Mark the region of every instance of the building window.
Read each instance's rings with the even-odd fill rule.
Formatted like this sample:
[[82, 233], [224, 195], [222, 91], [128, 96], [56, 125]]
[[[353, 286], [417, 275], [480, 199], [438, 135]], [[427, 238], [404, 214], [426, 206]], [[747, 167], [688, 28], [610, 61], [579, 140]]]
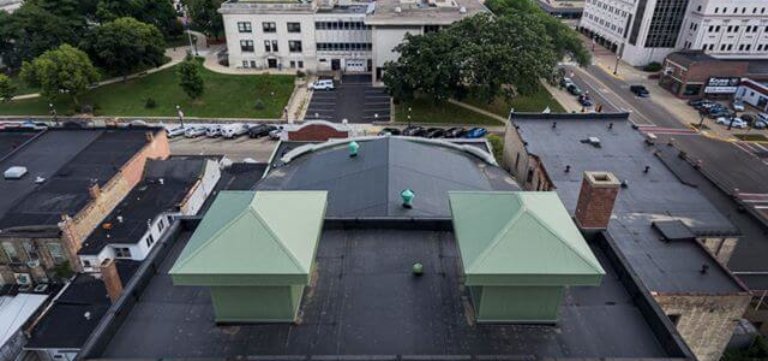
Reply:
[[34, 261], [39, 259], [39, 255], [37, 249], [37, 247], [30, 241], [24, 241], [23, 243], [23, 247], [27, 255], [28, 259]]
[[716, 32], [720, 32], [720, 28], [721, 29], [719, 25], [717, 25], [715, 30]]
[[300, 60], [299, 62], [298, 60], [298, 68], [303, 69], [304, 67], [304, 62]]
[[290, 41], [288, 42], [289, 46], [289, 51], [292, 52], [302, 52], [302, 45], [301, 41]]
[[58, 243], [56, 243], [50, 242], [52, 243], [47, 243], [47, 247], [50, 254], [55, 264], [59, 264], [63, 263], [67, 260], [66, 259], [64, 255], [62, 245]]
[[118, 258], [131, 258], [131, 252], [129, 248], [125, 247], [116, 247], [115, 250], [115, 257]]
[[146, 243], [147, 247], [151, 247], [154, 242], [154, 239], [153, 235], [150, 234], [146, 239]]
[[287, 31], [290, 33], [299, 33], [301, 32], [301, 28], [300, 23], [296, 22], [288, 22], [287, 25]]
[[15, 263], [21, 262], [21, 261], [18, 256], [18, 252], [17, 252], [13, 243], [8, 241], [4, 241], [6, 242], [2, 242], [2, 247], [6, 255], [6, 256], [10, 262]]
[[716, 15], [718, 13], [719, 9], [718, 7], [715, 7], [714, 12]]
[[687, 3], [687, 1], [669, 0], [659, 0], [654, 9], [645, 43], [645, 47], [652, 48], [674, 48], [678, 35], [682, 27]]
[[165, 219], [163, 218], [162, 217], [158, 223], [158, 231], [161, 232], [162, 232], [165, 226]]
[[293, 68], [292, 69], [296, 67], [296, 62], [292, 60], [289, 63], [289, 68]]
[[264, 33], [276, 33], [276, 23], [274, 22], [263, 22], [262, 24]]
[[251, 22], [238, 22], [237, 25], [238, 27], [238, 31], [241, 33], [252, 33], [252, 26]]
[[751, 49], [751, 44], [746, 44], [745, 50], [748, 51], [752, 50]]
[[697, 12], [701, 12], [702, 7], [701, 6], [700, 4], [697, 8]]
[[241, 51], [244, 52], [254, 52], [254, 42], [251, 40], [242, 40], [240, 41]]
[[269, 40], [265, 40], [264, 42], [265, 52], [269, 52], [268, 53], [272, 51], [271, 45], [271, 41]]
[[437, 25], [425, 25], [424, 28], [424, 32], [425, 34], [428, 33], [438, 32], [440, 27]]
[[92, 266], [90, 260], [82, 260], [82, 265], [83, 263], [84, 268], [91, 268]]

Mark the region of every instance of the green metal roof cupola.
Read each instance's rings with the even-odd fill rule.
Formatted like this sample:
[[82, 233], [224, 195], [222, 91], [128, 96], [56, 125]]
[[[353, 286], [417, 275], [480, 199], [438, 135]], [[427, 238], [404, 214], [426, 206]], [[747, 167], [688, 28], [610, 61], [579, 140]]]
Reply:
[[176, 286], [209, 286], [212, 296], [217, 322], [292, 322], [295, 318], [305, 286], [309, 284], [326, 209], [327, 191], [224, 191], [219, 194], [169, 272]]
[[478, 322], [556, 323], [565, 286], [599, 286], [605, 272], [575, 225], [555, 192], [450, 192], [449, 195], [455, 233], [463, 265], [465, 282], [473, 301]]
[[359, 151], [360, 145], [355, 141], [351, 141], [348, 145], [349, 152], [349, 156], [352, 157], [357, 157]]

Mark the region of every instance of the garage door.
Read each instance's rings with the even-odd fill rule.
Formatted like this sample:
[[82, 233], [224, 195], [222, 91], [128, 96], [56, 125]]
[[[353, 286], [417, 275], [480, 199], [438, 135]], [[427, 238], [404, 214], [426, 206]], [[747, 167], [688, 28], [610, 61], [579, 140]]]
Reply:
[[345, 71], [348, 72], [364, 72], [366, 69], [366, 60], [358, 59], [346, 59], [345, 62]]

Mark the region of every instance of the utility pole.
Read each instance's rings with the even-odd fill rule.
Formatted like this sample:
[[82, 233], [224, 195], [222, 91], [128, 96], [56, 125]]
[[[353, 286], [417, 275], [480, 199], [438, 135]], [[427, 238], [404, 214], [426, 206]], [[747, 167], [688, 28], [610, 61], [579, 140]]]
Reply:
[[54, 125], [58, 125], [57, 112], [53, 104], [54, 103], [49, 103], [49, 113], [51, 114], [54, 124]]
[[194, 49], [194, 52], [195, 56], [199, 56], [197, 49], [196, 44], [193, 44], [192, 37], [190, 30], [190, 23], [188, 7], [184, 5], [184, 23], [190, 46], [190, 55]]

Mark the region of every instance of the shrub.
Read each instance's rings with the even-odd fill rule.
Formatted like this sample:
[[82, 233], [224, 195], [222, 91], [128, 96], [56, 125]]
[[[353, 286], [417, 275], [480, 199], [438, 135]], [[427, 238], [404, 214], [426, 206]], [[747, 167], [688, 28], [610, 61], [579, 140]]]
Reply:
[[153, 98], [149, 97], [151, 98], [147, 98], [145, 104], [145, 108], [150, 109], [152, 109], [156, 107], [157, 106], [156, 102]]
[[644, 67], [643, 70], [647, 72], [657, 72], [661, 70], [662, 69], [662, 65], [660, 63], [656, 62], [651, 62]]
[[261, 99], [257, 99], [254, 104], [254, 108], [257, 110], [263, 110], [265, 107], [264, 103]]
[[307, 75], [303, 72], [304, 71], [299, 70], [296, 73], [296, 77], [302, 79]]
[[492, 148], [494, 157], [497, 162], [501, 163], [503, 159], [504, 143], [503, 138], [494, 134], [490, 134], [487, 138]]

